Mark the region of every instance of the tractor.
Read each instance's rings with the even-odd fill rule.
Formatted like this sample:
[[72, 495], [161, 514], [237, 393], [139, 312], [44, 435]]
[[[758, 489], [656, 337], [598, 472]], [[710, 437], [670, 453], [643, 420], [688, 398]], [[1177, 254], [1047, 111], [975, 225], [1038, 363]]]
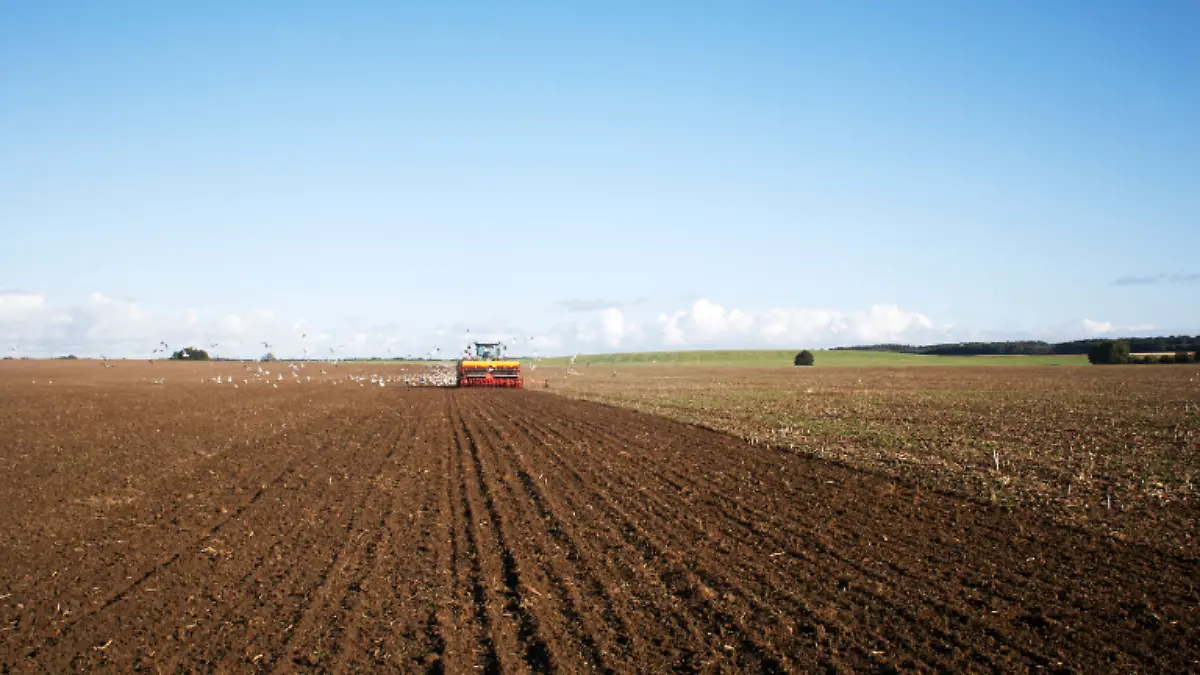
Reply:
[[466, 357], [457, 362], [457, 387], [500, 387], [523, 388], [524, 384], [519, 361], [504, 359], [504, 344], [496, 342], [475, 342], [468, 348]]

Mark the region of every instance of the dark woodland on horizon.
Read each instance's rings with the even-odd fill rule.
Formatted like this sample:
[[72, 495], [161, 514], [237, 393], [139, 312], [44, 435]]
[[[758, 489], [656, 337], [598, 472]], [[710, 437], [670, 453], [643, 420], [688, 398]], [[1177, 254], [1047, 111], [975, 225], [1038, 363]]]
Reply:
[[960, 356], [985, 355], [1084, 355], [1095, 346], [1116, 341], [1128, 343], [1131, 353], [1160, 353], [1194, 351], [1200, 348], [1200, 336], [1185, 336], [1151, 337], [1096, 338], [1053, 343], [1042, 341], [1006, 341], [945, 343], [929, 345], [878, 344], [831, 348], [831, 351], [857, 350], [862, 351], [879, 351], [912, 354]]

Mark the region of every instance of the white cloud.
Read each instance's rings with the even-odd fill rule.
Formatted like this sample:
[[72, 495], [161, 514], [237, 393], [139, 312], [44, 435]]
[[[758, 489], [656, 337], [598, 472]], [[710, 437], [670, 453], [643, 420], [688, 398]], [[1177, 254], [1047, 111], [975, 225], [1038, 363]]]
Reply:
[[631, 326], [621, 311], [614, 306], [600, 311], [600, 321], [605, 343], [608, 347], [615, 348], [620, 346], [622, 340], [630, 330]]
[[755, 314], [736, 309], [727, 311], [720, 305], [703, 298], [694, 302], [689, 309], [660, 314], [658, 318], [662, 345], [667, 346], [788, 346], [796, 345], [829, 346], [837, 344], [889, 342], [907, 342], [938, 337], [945, 330], [937, 328], [929, 318], [918, 312], [906, 311], [894, 305], [877, 304], [864, 311], [848, 311], [814, 308], [774, 308]]
[[561, 353], [576, 353], [586, 351], [626, 349], [638, 349], [644, 347], [643, 341], [644, 333], [641, 325], [616, 306], [612, 306], [587, 313], [577, 319], [556, 325], [534, 342], [539, 351], [544, 354], [543, 350]]
[[245, 321], [236, 314], [228, 314], [223, 317], [218, 325], [218, 329], [219, 333], [228, 339], [237, 339], [244, 333], [246, 325]]
[[1141, 332], [1155, 330], [1155, 326], [1151, 324], [1116, 325], [1108, 321], [1096, 321], [1084, 318], [1082, 321], [1083, 332], [1088, 336], [1098, 336], [1114, 334], [1130, 335]]
[[554, 334], [542, 335], [533, 336], [529, 343], [530, 348], [542, 352], [557, 349], [562, 346], [562, 341], [561, 336]]
[[83, 356], [107, 355], [140, 358], [150, 357], [162, 341], [173, 349], [186, 345], [207, 347], [213, 343], [221, 343], [224, 356], [261, 356], [260, 340], [288, 339], [287, 331], [281, 331], [272, 311], [261, 311], [245, 316], [230, 313], [208, 321], [198, 310], [190, 309], [171, 315], [155, 314], [133, 301], [96, 292], [90, 293], [82, 303], [59, 308], [51, 306], [43, 294], [13, 291], [0, 291], [0, 339], [19, 348], [16, 353], [26, 356], [54, 356], [71, 353]]
[[[28, 344], [42, 340], [54, 332], [62, 330], [72, 319], [68, 316], [54, 313], [46, 304], [45, 296], [40, 293], [12, 290], [0, 290], [0, 337], [5, 343], [17, 347], [23, 354]], [[10, 350], [6, 349], [4, 353], [8, 354]]]
[[731, 338], [744, 338], [753, 334], [757, 320], [751, 315], [736, 309], [726, 312], [722, 306], [705, 299], [696, 300], [690, 309], [661, 314], [658, 316], [663, 344], [667, 346], [685, 346], [691, 344], [703, 344], [722, 341]]
[[683, 329], [680, 325], [681, 320], [687, 315], [687, 311], [680, 311], [670, 314], [659, 314], [658, 320], [661, 327], [663, 344], [669, 346], [684, 346], [688, 345], [686, 336]]
[[1095, 321], [1088, 319], [1084, 319], [1082, 323], [1084, 331], [1090, 335], [1103, 334], [1108, 333], [1114, 330], [1114, 325], [1110, 322], [1105, 322]]
[[43, 294], [14, 290], [0, 290], [0, 319], [10, 321], [18, 320], [40, 312], [45, 308], [45, 298]]

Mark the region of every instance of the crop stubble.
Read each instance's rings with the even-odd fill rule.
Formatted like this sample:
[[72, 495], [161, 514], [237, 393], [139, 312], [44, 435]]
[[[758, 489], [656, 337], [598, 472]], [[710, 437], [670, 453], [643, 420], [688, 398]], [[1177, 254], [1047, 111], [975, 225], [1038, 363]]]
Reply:
[[59, 671], [105, 665], [119, 669], [396, 670], [434, 672], [610, 672], [731, 669], [756, 672], [813, 670], [1054, 668], [1183, 671], [1198, 667], [1197, 559], [1163, 552], [809, 458], [653, 416], [534, 392], [415, 390], [311, 384], [233, 390], [191, 383], [152, 388], [142, 383], [29, 387], [7, 381], [0, 388], [0, 485], [8, 495], [0, 527], [0, 669]]

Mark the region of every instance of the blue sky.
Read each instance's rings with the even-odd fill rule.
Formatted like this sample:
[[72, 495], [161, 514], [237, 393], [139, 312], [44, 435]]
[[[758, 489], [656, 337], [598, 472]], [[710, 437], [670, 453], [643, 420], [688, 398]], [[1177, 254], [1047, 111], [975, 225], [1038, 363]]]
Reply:
[[924, 341], [1035, 336], [1060, 339], [1127, 332], [1200, 332], [1195, 293], [1200, 284], [1200, 3], [1082, 2], [1065, 2], [493, 3], [0, 3], [0, 338], [26, 353], [146, 353], [160, 340], [222, 343], [224, 351], [249, 354], [265, 339], [289, 350], [346, 345], [361, 352], [457, 350], [467, 334], [513, 337], [542, 353], [678, 347], [823, 346], [881, 340]]

